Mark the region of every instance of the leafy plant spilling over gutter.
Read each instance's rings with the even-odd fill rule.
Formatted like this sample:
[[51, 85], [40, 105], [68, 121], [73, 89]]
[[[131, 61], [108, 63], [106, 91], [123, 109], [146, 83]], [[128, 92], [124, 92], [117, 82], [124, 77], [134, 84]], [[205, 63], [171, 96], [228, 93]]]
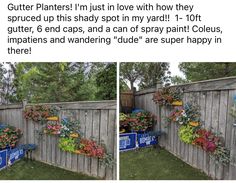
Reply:
[[139, 111], [141, 112], [130, 113], [132, 114], [126, 114], [120, 113], [120, 119], [119, 117], [120, 123], [120, 129], [126, 129], [126, 131], [138, 132], [143, 131], [141, 132], [147, 131], [152, 129], [155, 121], [154, 118], [154, 116], [149, 112]]
[[19, 129], [12, 126], [6, 125], [8, 126], [4, 126], [0, 127], [0, 150], [3, 149], [4, 149], [8, 147], [14, 148], [22, 135], [22, 131]]
[[24, 111], [24, 117], [27, 121], [30, 120], [31, 120], [38, 123], [43, 124], [48, 122], [47, 118], [54, 116], [58, 116], [59, 110], [58, 108], [54, 106], [44, 105], [34, 105], [36, 106], [27, 107]]
[[153, 96], [153, 100], [156, 104], [157, 103], [162, 106], [169, 105], [173, 105], [177, 104], [180, 105], [182, 104], [183, 92], [180, 88], [176, 88], [166, 87], [165, 88], [158, 90]]

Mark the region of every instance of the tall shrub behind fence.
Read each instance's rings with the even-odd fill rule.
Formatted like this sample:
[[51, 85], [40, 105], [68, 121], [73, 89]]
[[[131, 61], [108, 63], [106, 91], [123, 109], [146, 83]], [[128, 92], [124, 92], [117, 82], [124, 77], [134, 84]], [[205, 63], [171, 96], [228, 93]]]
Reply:
[[[28, 104], [24, 105], [4, 105], [0, 106], [0, 122], [1, 122], [15, 126], [23, 130], [23, 136], [20, 142], [25, 144], [32, 143], [39, 145], [37, 149], [33, 154], [33, 156], [36, 160], [69, 170], [107, 179], [116, 179], [116, 165], [111, 168], [106, 168], [99, 162], [97, 158], [91, 158], [83, 155], [79, 155], [67, 152], [61, 151], [58, 146], [59, 136], [43, 134], [41, 137], [37, 132], [41, 129], [40, 125], [32, 121], [26, 121], [23, 117], [23, 113], [24, 107], [35, 105], [36, 104]], [[55, 105], [60, 107], [60, 117], [65, 116], [72, 120], [79, 120], [80, 122], [82, 135], [87, 138], [93, 137], [99, 141], [103, 141], [106, 145], [107, 151], [112, 154], [116, 160], [116, 101], [107, 101], [89, 102], [85, 102], [75, 102], [53, 103], [45, 103], [41, 105]]]
[[156, 129], [166, 132], [166, 135], [162, 136], [159, 143], [169, 151], [191, 165], [202, 170], [208, 175], [215, 179], [236, 179], [236, 127], [232, 127], [235, 120], [230, 114], [230, 110], [233, 105], [236, 94], [236, 80], [235, 76], [230, 78], [226, 78], [215, 80], [204, 81], [182, 85], [178, 85], [184, 90], [184, 97], [183, 99], [184, 103], [191, 101], [195, 101], [200, 106], [201, 118], [203, 122], [203, 127], [208, 128], [213, 128], [213, 131], [221, 133], [225, 140], [226, 147], [230, 149], [231, 157], [230, 165], [226, 166], [216, 164], [214, 160], [210, 158], [209, 154], [195, 146], [186, 144], [180, 141], [178, 135], [179, 124], [171, 123], [169, 127], [165, 129], [165, 118], [170, 114], [171, 110], [169, 107], [160, 107], [152, 101], [152, 95], [155, 93], [156, 89], [150, 89], [136, 92], [135, 97], [135, 101], [136, 107], [144, 109], [155, 114], [158, 118], [156, 126]]

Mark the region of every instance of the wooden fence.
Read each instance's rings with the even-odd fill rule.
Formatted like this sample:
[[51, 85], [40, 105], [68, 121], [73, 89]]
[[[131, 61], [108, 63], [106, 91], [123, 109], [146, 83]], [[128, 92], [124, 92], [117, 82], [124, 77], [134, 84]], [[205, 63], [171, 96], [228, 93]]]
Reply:
[[173, 154], [192, 166], [202, 170], [203, 171], [214, 179], [236, 179], [236, 127], [232, 127], [235, 120], [230, 114], [230, 109], [233, 105], [236, 94], [236, 77], [231, 77], [222, 79], [203, 81], [178, 86], [184, 89], [184, 97], [183, 99], [184, 103], [191, 101], [195, 101], [200, 106], [201, 118], [204, 123], [202, 127], [209, 128], [213, 128], [213, 131], [221, 133], [225, 140], [226, 147], [230, 149], [231, 159], [230, 165], [226, 166], [216, 164], [214, 160], [210, 158], [209, 154], [205, 152], [201, 149], [195, 146], [186, 144], [180, 141], [178, 135], [179, 124], [171, 123], [169, 127], [165, 129], [165, 117], [169, 115], [171, 109], [167, 107], [160, 107], [152, 101], [153, 93], [158, 89], [149, 89], [137, 92], [135, 95], [135, 101], [136, 107], [144, 109], [155, 114], [158, 118], [155, 129], [161, 130], [167, 133], [160, 140], [160, 144]]
[[127, 113], [131, 112], [134, 106], [134, 99], [133, 92], [131, 91], [127, 91], [129, 92], [121, 92], [120, 95], [120, 104], [121, 110], [119, 111], [127, 112]]
[[[40, 130], [40, 125], [30, 121], [26, 121], [23, 117], [23, 113], [24, 107], [30, 106], [35, 104], [27, 104], [25, 105], [22, 104], [18, 105], [4, 105], [0, 106], [0, 122], [15, 126], [23, 130], [23, 136], [20, 142], [25, 144], [32, 143], [39, 145], [37, 149], [33, 154], [34, 158], [39, 161], [76, 172], [80, 172], [89, 175], [95, 176], [106, 179], [116, 179], [116, 165], [111, 168], [106, 168], [99, 162], [97, 158], [92, 158], [67, 152], [61, 151], [58, 146], [58, 137], [56, 136], [43, 134], [41, 139], [36, 130]], [[89, 102], [76, 102], [54, 103], [48, 103], [48, 105], [55, 105], [60, 107], [60, 119], [64, 116], [68, 117], [71, 120], [80, 120], [81, 130], [86, 138], [94, 137], [97, 141], [103, 141], [106, 145], [107, 151], [112, 154], [116, 161], [117, 146], [116, 141], [117, 132], [116, 134], [116, 101], [105, 101]]]

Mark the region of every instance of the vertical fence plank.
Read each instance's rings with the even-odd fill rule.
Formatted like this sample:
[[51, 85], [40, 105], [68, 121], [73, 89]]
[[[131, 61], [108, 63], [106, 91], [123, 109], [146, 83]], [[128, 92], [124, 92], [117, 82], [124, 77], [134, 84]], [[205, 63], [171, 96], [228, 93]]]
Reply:
[[[78, 163], [79, 161], [78, 160], [80, 156], [76, 154], [72, 153], [72, 159], [71, 157], [72, 164], [71, 162], [72, 166], [72, 171], [76, 171], [74, 172], [78, 171], [78, 165], [79, 167]], [[80, 110], [75, 110], [74, 113], [73, 120], [79, 122], [80, 126], [81, 125], [81, 121], [79, 120], [80, 116]]]
[[[205, 123], [205, 127], [206, 129], [210, 129], [211, 128], [212, 114], [212, 103], [213, 97], [212, 92], [207, 92], [206, 105], [206, 112]], [[210, 174], [209, 170], [210, 166], [210, 158], [208, 153], [207, 152], [206, 160], [207, 164], [206, 162], [206, 168], [205, 168], [207, 171], [208, 176]]]
[[[213, 94], [212, 109], [211, 114], [212, 112], [211, 116], [212, 114], [211, 126], [213, 131], [216, 132], [218, 131], [219, 114], [219, 107], [220, 99], [220, 95], [218, 91], [214, 91]], [[215, 180], [216, 176], [216, 169], [215, 160], [211, 158], [210, 161], [210, 174]]]
[[[198, 161], [198, 157], [199, 149], [201, 149], [195, 146], [191, 145], [193, 149], [193, 153], [192, 157], [193, 155], [192, 160], [193, 166], [199, 168], [198, 163], [198, 162], [202, 162], [200, 158]], [[199, 108], [200, 111], [200, 93], [198, 92], [194, 92], [193, 99], [194, 101], [195, 99], [196, 104]]]
[[[185, 161], [188, 162], [189, 162], [189, 145], [185, 143], [183, 143], [184, 149], [184, 155], [183, 156]], [[190, 96], [189, 93], [185, 93], [184, 96], [184, 100], [186, 105], [188, 102], [190, 102], [191, 98], [190, 100]]]
[[[204, 129], [205, 113], [205, 99], [206, 93], [204, 92], [200, 92], [199, 95], [199, 104], [201, 116], [201, 120], [202, 126]], [[198, 150], [197, 165], [198, 168], [204, 171], [204, 166], [206, 154], [204, 152], [201, 148], [197, 148]]]
[[[236, 177], [235, 174], [236, 167], [235, 169], [236, 163], [236, 131], [235, 129], [236, 127], [232, 127], [236, 120], [230, 115], [228, 118], [227, 123], [227, 127], [226, 132], [230, 134], [227, 134], [226, 137], [227, 141], [226, 142], [226, 146], [229, 147], [230, 151], [230, 153], [232, 161], [229, 166], [228, 169], [228, 179], [232, 180], [233, 179]], [[236, 95], [236, 90], [231, 90], [229, 93], [228, 107], [228, 111], [230, 111], [231, 107], [233, 107], [234, 103], [234, 99]]]
[[161, 127], [161, 131], [164, 133], [162, 137], [161, 135], [160, 141], [160, 145], [166, 148], [167, 148], [167, 133], [168, 133], [166, 128], [165, 125], [166, 127], [165, 120], [165, 111], [164, 107], [161, 106], [157, 104], [160, 111], [161, 117], [160, 115], [161, 122], [160, 120]]
[[[221, 134], [224, 139], [226, 138], [225, 129], [226, 131], [226, 123], [225, 123], [227, 120], [227, 113], [228, 95], [228, 91], [221, 91], [220, 94], [220, 98], [219, 113], [219, 117], [218, 130]], [[220, 165], [216, 166], [216, 179], [223, 179], [224, 177], [224, 166], [222, 164], [218, 164]]]
[[51, 162], [51, 136], [47, 134], [45, 135], [46, 143], [46, 162], [49, 163]]
[[52, 145], [51, 148], [52, 146], [51, 151], [51, 158], [52, 156], [51, 160], [51, 164], [56, 165], [56, 159], [57, 157], [56, 154], [57, 156], [56, 151], [56, 146], [58, 146], [56, 138], [57, 140], [58, 136], [59, 135], [54, 135], [52, 136], [51, 137], [51, 141]]
[[[108, 144], [108, 127], [107, 123], [109, 118], [109, 115], [108, 110], [101, 110], [101, 115], [100, 130], [100, 140], [104, 142], [106, 144]], [[98, 171], [99, 169], [98, 173], [99, 177], [105, 178], [106, 174], [106, 170], [104, 166], [99, 162], [99, 166]], [[109, 153], [111, 153], [110, 151]]]
[[[92, 131], [93, 115], [92, 110], [86, 110], [86, 114], [85, 121], [86, 124], [85, 129], [86, 129], [85, 134], [85, 138], [90, 139], [92, 136]], [[90, 174], [91, 172], [91, 158], [86, 156], [85, 155], [84, 167], [84, 171], [86, 174]]]
[[34, 125], [34, 144], [38, 145], [37, 146], [37, 147], [34, 153], [32, 154], [34, 154], [34, 158], [39, 161], [41, 160], [41, 156], [39, 142], [40, 144], [39, 135], [39, 125], [40, 124], [36, 123]]
[[[113, 150], [114, 145], [113, 147], [115, 137], [115, 133], [114, 133], [116, 129], [115, 128], [116, 119], [115, 117], [116, 111], [114, 110], [109, 110], [108, 125], [107, 123], [108, 127], [107, 126], [108, 130], [108, 139], [107, 148], [112, 152], [110, 153], [114, 154], [114, 148]], [[113, 179], [113, 172], [112, 168], [107, 167], [106, 174], [106, 179], [110, 180]], [[115, 158], [114, 156], [113, 158]]]
[[179, 156], [177, 157], [181, 157], [181, 145], [180, 140], [178, 134], [179, 129], [179, 125], [177, 124], [175, 124], [176, 128], [176, 140], [177, 146], [177, 150], [176, 154]]
[[[166, 128], [166, 149], [170, 151], [170, 135], [171, 135], [170, 131], [170, 127]], [[165, 117], [169, 115], [167, 107], [163, 107], [164, 111], [163, 122], [165, 126], [167, 125], [166, 122]]]
[[[193, 146], [190, 144], [186, 144], [187, 146], [188, 161], [188, 163], [193, 165]], [[187, 100], [188, 102], [192, 103], [196, 103], [195, 99], [194, 101], [195, 97], [194, 99], [194, 93], [188, 93], [186, 94]]]
[[[85, 121], [86, 111], [84, 110], [80, 110], [79, 112], [79, 116], [81, 131], [83, 136], [84, 136], [86, 128], [85, 125], [86, 127]], [[78, 155], [78, 172], [84, 172], [84, 168], [85, 156], [83, 155]]]
[[[100, 117], [101, 111], [99, 110], [94, 110], [93, 113], [93, 117], [92, 136], [98, 141], [100, 141], [99, 137], [100, 129], [99, 130], [100, 122]], [[98, 159], [96, 158], [92, 158], [91, 163], [91, 175], [96, 176], [98, 176]]]
[[[230, 149], [231, 143], [231, 133], [233, 117], [230, 114], [230, 110], [233, 105], [233, 101], [234, 95], [235, 94], [234, 90], [230, 90], [232, 91], [229, 91], [228, 95], [227, 106], [227, 114], [226, 119], [227, 117], [225, 128], [225, 146], [229, 149]], [[224, 179], [229, 180], [230, 178], [229, 171], [230, 173], [231, 169], [230, 165], [225, 167], [224, 168]]]
[[[113, 174], [113, 180], [117, 180], [117, 176], [116, 174], [117, 170], [117, 166], [118, 164], [116, 163], [117, 157], [117, 129], [116, 131], [117, 127], [117, 122], [116, 117], [113, 119], [115, 120], [114, 125], [115, 126], [113, 130], [114, 130], [114, 132], [113, 137], [114, 135], [113, 144], [113, 156], [115, 163], [113, 166], [113, 171], [112, 176]], [[115, 115], [116, 111], [112, 114], [115, 116], [117, 116]]]
[[56, 144], [57, 144], [55, 148], [56, 155], [56, 159], [55, 164], [56, 166], [60, 166], [61, 158], [61, 149], [59, 147], [59, 138], [56, 138]]

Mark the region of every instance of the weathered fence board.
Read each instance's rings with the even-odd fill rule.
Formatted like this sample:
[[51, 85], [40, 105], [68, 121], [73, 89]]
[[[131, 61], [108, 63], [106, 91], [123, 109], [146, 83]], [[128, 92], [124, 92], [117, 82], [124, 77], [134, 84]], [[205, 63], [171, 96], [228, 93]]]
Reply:
[[216, 164], [214, 160], [210, 158], [209, 154], [202, 150], [202, 149], [192, 145], [188, 145], [180, 141], [178, 135], [178, 131], [179, 125], [173, 123], [169, 125], [168, 129], [164, 128], [165, 124], [165, 117], [169, 115], [170, 109], [169, 107], [160, 107], [152, 101], [152, 95], [157, 89], [154, 88], [141, 91], [135, 93], [135, 107], [143, 109], [153, 113], [159, 117], [161, 121], [157, 121], [155, 130], [160, 129], [168, 134], [162, 137], [161, 136], [160, 145], [165, 147], [169, 151], [186, 162], [194, 167], [199, 168], [214, 179], [236, 179], [236, 128], [232, 126], [232, 125], [235, 120], [229, 113], [234, 101], [234, 96], [236, 96], [236, 77], [230, 77], [221, 79], [204, 81], [180, 85], [177, 85], [184, 90], [184, 97], [183, 99], [184, 103], [189, 102], [192, 100], [196, 102], [200, 107], [201, 117], [203, 127], [207, 129], [213, 128], [213, 130], [222, 134], [222, 136], [225, 140], [225, 144], [230, 150], [232, 160], [229, 166], [224, 166], [220, 164]]
[[[23, 130], [23, 136], [20, 143], [34, 143], [38, 145], [37, 150], [33, 154], [34, 159], [56, 166], [67, 169], [72, 171], [79, 172], [94, 176], [98, 176], [105, 179], [116, 179], [116, 168], [106, 168], [99, 162], [97, 158], [92, 158], [67, 152], [61, 151], [58, 146], [58, 136], [53, 136], [44, 134], [40, 136], [39, 133], [41, 126], [31, 121], [26, 121], [23, 117], [23, 105], [8, 105], [4, 106], [0, 106], [0, 122], [9, 124], [17, 127]], [[61, 110], [59, 115], [60, 119], [65, 116], [71, 120], [79, 120], [81, 128], [82, 135], [87, 138], [92, 138], [93, 136], [95, 140], [102, 141], [106, 144], [107, 151], [112, 154], [116, 161], [116, 153], [115, 155], [116, 147], [116, 101], [98, 101], [92, 102], [88, 102], [75, 102], [53, 103], [43, 103], [46, 105], [54, 105], [59, 106]], [[27, 104], [26, 107], [31, 106], [36, 104]]]

